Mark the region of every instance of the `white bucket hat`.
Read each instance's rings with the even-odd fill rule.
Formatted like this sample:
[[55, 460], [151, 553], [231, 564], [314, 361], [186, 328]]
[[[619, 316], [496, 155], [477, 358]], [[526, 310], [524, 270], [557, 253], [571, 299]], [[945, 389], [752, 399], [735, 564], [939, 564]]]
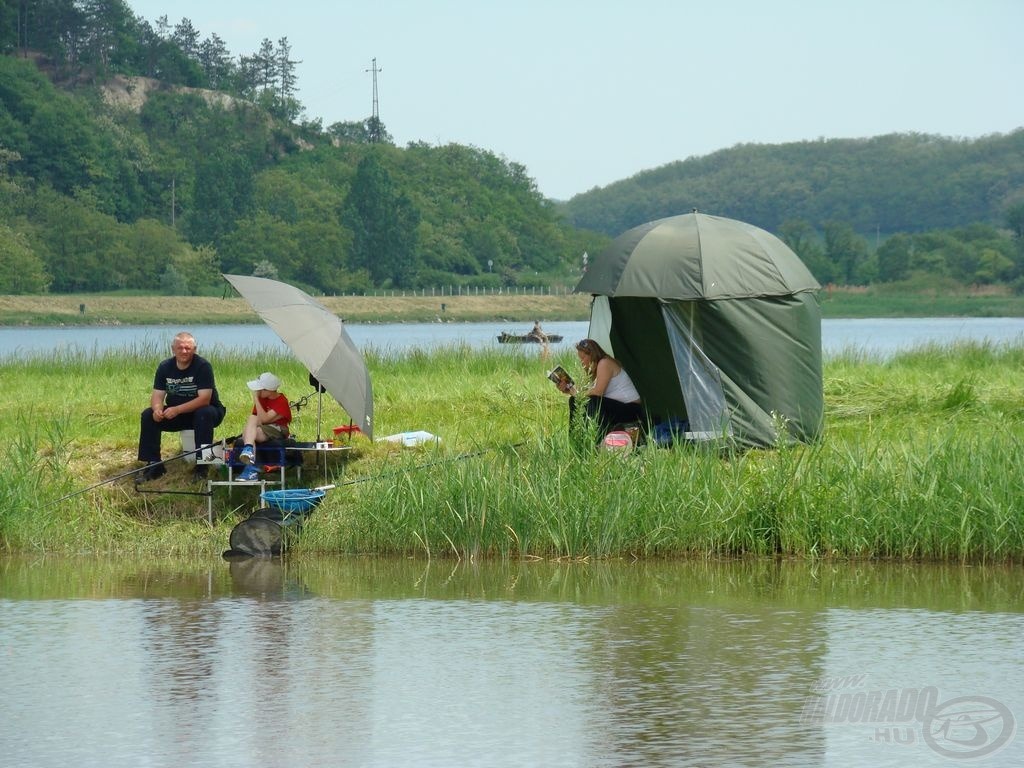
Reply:
[[247, 382], [248, 388], [253, 391], [262, 390], [277, 391], [281, 385], [280, 379], [272, 373], [268, 372], [263, 372], [257, 379]]

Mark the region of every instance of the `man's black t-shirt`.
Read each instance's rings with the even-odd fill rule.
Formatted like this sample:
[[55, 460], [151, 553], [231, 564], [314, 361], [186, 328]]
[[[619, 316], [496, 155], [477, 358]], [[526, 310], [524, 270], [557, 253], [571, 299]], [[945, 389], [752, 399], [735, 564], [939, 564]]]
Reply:
[[213, 389], [211, 405], [219, 408], [223, 407], [216, 388], [212, 365], [206, 359], [196, 354], [187, 369], [182, 370], [178, 368], [174, 357], [161, 361], [156, 371], [153, 388], [166, 392], [165, 403], [167, 407], [176, 406], [196, 398], [200, 389]]

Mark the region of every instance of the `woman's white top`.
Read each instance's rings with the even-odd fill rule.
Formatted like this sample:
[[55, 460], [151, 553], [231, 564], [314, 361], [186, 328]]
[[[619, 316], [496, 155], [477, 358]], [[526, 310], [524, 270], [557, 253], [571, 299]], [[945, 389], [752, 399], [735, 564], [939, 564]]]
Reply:
[[608, 383], [603, 396], [607, 398], [626, 403], [631, 403], [640, 400], [641, 398], [632, 381], [624, 369], [620, 368], [619, 372], [612, 377]]

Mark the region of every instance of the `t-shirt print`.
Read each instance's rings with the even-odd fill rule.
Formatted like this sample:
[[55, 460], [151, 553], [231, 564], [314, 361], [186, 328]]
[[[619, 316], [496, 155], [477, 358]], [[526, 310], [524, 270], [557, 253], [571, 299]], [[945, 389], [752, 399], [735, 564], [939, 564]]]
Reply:
[[197, 397], [198, 389], [194, 376], [174, 378], [167, 377], [166, 381], [166, 391], [169, 396], [180, 397], [190, 399]]

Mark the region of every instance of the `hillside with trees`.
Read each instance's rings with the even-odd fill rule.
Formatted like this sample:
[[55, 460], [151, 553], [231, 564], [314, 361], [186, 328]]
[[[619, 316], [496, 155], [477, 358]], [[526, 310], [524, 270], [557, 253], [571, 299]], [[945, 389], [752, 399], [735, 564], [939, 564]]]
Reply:
[[1009, 282], [1019, 289], [1024, 283], [1024, 131], [969, 140], [915, 134], [888, 135], [864, 139], [836, 139], [773, 145], [743, 145], [645, 171], [625, 180], [580, 194], [559, 207], [572, 225], [614, 235], [640, 223], [695, 209], [752, 223], [778, 235], [799, 254], [821, 283], [856, 284], [897, 281], [983, 283]]
[[917, 134], [895, 134], [862, 139], [833, 139], [772, 145], [747, 144], [644, 171], [622, 181], [575, 196], [562, 210], [574, 225], [614, 235], [636, 224], [694, 209], [742, 220], [775, 232], [786, 220], [799, 219], [820, 230], [829, 221], [844, 221], [860, 234], [871, 235], [961, 227], [977, 223], [1002, 224], [1010, 207], [1024, 202], [1024, 133], [1024, 129], [971, 141]]
[[292, 55], [287, 40], [264, 41], [259, 51], [233, 59], [214, 35], [202, 41], [186, 18], [173, 27], [162, 18], [155, 28], [118, 0], [75, 2], [52, 0], [43, 15], [38, 3], [0, 3], [4, 34], [0, 62], [0, 266], [0, 292], [157, 291], [167, 293], [200, 293], [222, 289], [221, 271], [273, 276], [325, 293], [440, 285], [479, 286], [572, 284], [582, 251], [599, 247], [605, 237], [566, 226], [522, 166], [475, 147], [417, 143], [400, 150], [392, 144], [385, 126], [374, 118], [322, 127], [319, 122], [298, 119], [303, 110], [296, 99]]
[[200, 295], [222, 290], [221, 271], [278, 277], [316, 292], [343, 293], [439, 286], [481, 287], [573, 285], [583, 252], [597, 253], [614, 235], [639, 223], [693, 209], [744, 220], [776, 233], [795, 249], [822, 283], [1003, 284], [1024, 289], [1024, 130], [970, 141], [913, 135], [737, 147], [667, 165], [560, 203], [543, 198], [526, 167], [478, 147], [414, 142], [398, 148], [377, 117], [329, 125], [306, 118], [297, 94], [294, 54], [287, 39], [264, 40], [256, 52], [232, 55], [215, 33], [205, 37], [187, 20], [147, 22], [121, 0], [0, 0], [0, 293], [138, 292]]

